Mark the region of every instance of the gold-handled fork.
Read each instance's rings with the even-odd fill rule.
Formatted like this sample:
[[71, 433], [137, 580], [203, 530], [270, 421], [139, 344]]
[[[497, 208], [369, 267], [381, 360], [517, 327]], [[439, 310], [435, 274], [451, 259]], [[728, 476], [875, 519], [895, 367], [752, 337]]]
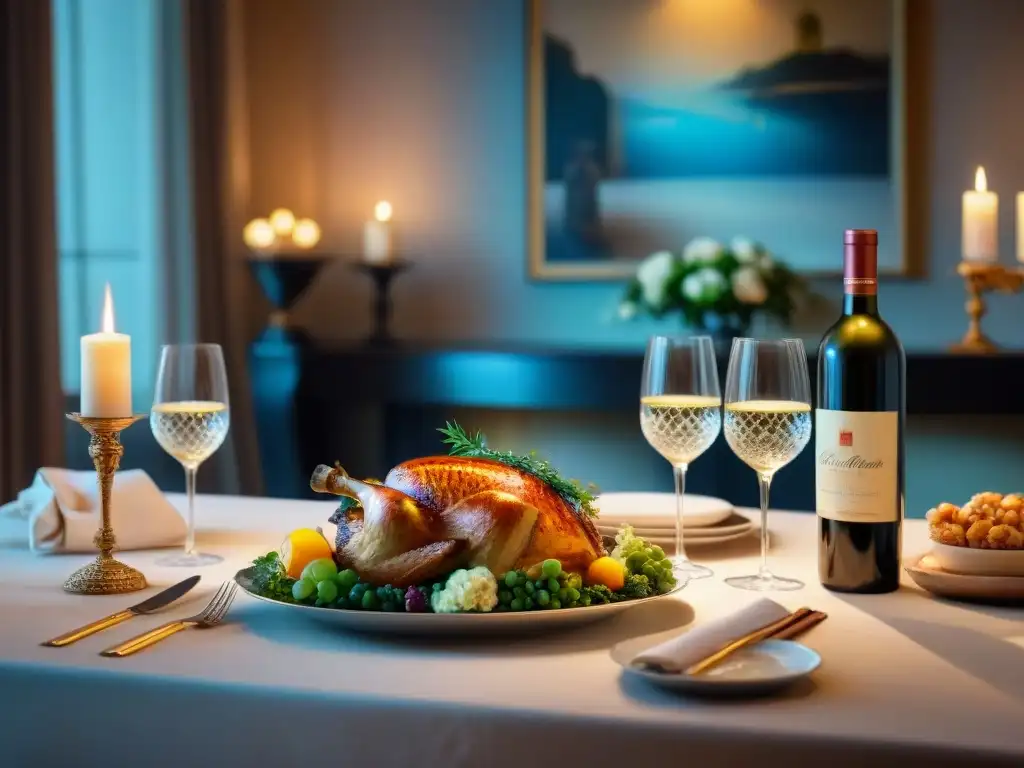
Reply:
[[170, 622], [132, 638], [125, 642], [102, 651], [101, 655], [111, 657], [124, 657], [149, 647], [162, 640], [180, 631], [193, 627], [204, 629], [216, 626], [222, 622], [236, 595], [238, 585], [233, 581], [224, 583], [207, 606], [199, 613], [186, 619]]

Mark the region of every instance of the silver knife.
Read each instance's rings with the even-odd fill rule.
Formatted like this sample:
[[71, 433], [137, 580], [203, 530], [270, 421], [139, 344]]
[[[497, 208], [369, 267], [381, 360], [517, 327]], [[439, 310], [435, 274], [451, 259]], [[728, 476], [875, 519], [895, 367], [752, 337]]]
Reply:
[[114, 626], [135, 616], [151, 613], [173, 602], [190, 591], [200, 580], [201, 576], [195, 575], [168, 588], [138, 604], [49, 640], [42, 643], [43, 646], [58, 647], [66, 646], [90, 635]]

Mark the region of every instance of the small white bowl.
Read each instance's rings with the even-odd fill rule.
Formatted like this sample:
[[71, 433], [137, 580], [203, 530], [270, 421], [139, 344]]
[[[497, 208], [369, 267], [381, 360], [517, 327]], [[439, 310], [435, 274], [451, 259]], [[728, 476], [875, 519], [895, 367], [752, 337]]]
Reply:
[[1001, 550], [979, 549], [944, 544], [935, 542], [932, 549], [932, 554], [936, 562], [943, 571], [956, 574], [984, 576], [1017, 576], [1024, 577], [1024, 550]]

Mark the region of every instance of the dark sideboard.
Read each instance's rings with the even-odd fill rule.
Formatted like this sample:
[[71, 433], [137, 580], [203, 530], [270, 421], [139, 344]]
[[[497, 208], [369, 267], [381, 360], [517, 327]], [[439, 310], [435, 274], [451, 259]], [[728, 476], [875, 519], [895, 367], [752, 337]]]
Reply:
[[[264, 480], [268, 494], [280, 497], [309, 497], [309, 473], [316, 464], [343, 457], [346, 468], [356, 476], [382, 476], [394, 464], [415, 456], [439, 452], [435, 429], [453, 407], [517, 411], [594, 412], [637, 413], [643, 352], [590, 349], [562, 350], [537, 346], [391, 344], [384, 346], [334, 346], [279, 336], [262, 339], [252, 345], [250, 360]], [[907, 352], [907, 401], [909, 414], [1024, 414], [1024, 400], [1019, 389], [1024, 378], [1024, 354], [968, 356], [929, 352]], [[724, 440], [718, 440], [702, 461], [702, 471], [689, 478], [687, 491], [724, 497], [737, 505], [757, 506], [757, 491], [746, 467], [732, 454]], [[814, 508], [813, 451], [807, 450], [775, 478], [772, 493], [772, 507], [810, 510]], [[726, 354], [718, 359], [724, 383]], [[810, 359], [812, 379], [816, 365]], [[652, 452], [651, 461], [663, 461]]]

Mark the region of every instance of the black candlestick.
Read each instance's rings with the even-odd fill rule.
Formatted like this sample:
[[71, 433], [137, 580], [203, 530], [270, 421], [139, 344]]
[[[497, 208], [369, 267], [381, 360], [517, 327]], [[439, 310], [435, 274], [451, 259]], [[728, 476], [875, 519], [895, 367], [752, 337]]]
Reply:
[[394, 341], [389, 330], [389, 323], [391, 306], [389, 290], [393, 277], [411, 266], [409, 262], [402, 260], [393, 260], [387, 263], [375, 263], [363, 261], [353, 262], [352, 266], [356, 269], [370, 275], [374, 280], [376, 291], [376, 296], [374, 304], [374, 330], [366, 342], [376, 344], [386, 344]]

